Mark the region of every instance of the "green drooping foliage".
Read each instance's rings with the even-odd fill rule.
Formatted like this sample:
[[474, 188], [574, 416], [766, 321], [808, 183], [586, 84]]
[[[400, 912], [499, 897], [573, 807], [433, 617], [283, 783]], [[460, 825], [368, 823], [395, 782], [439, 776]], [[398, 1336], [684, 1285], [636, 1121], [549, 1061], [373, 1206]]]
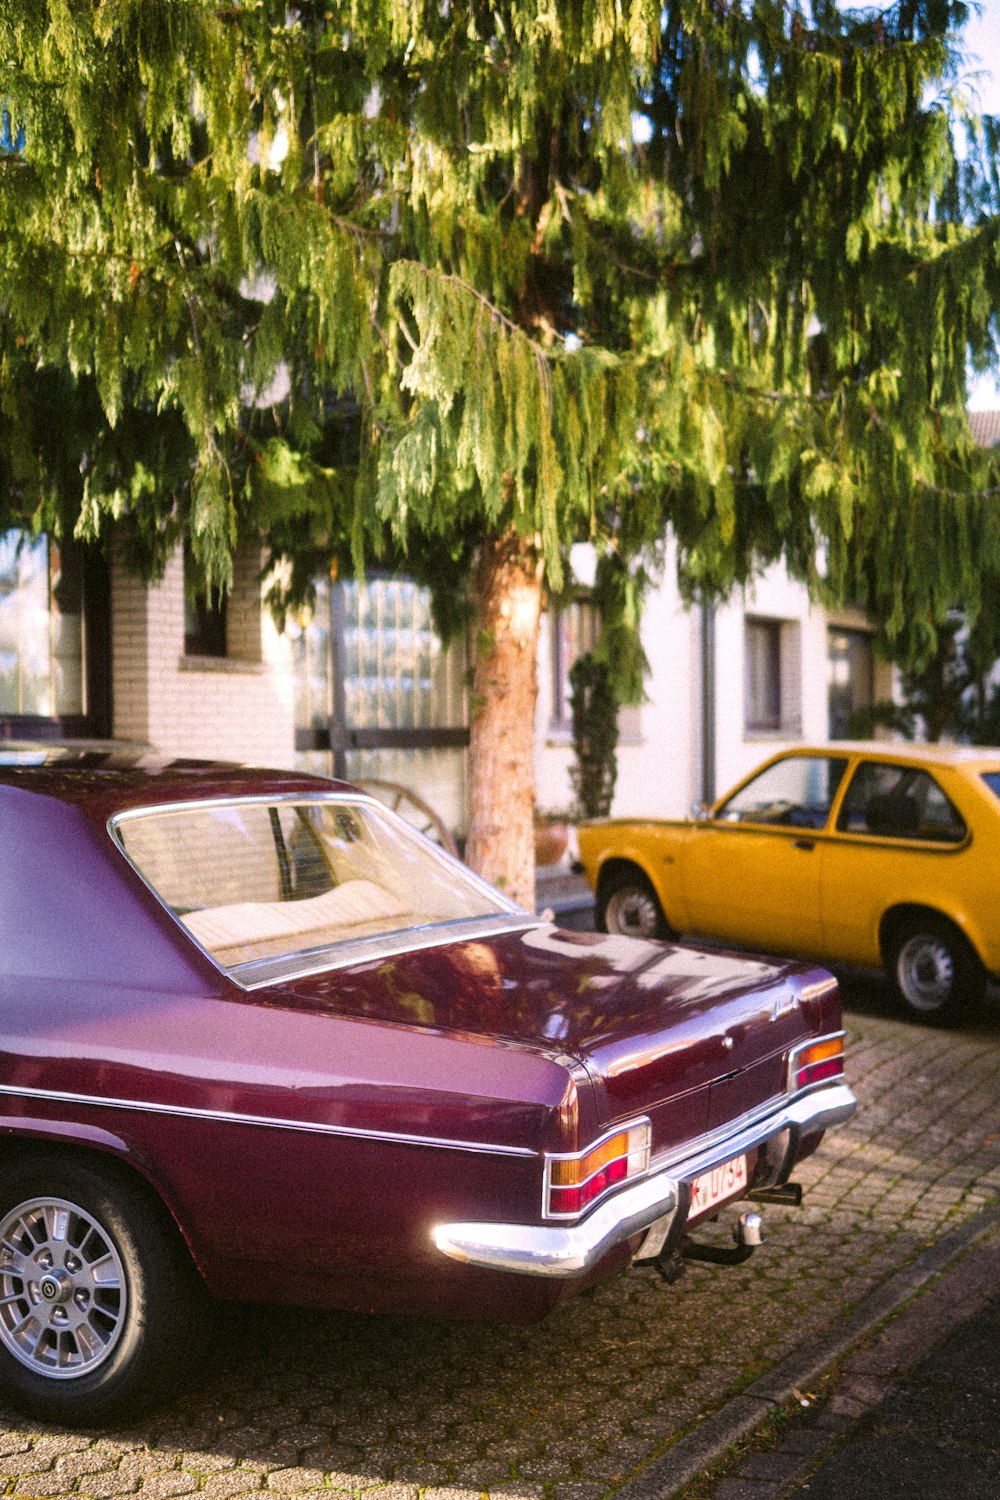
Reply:
[[590, 537], [608, 563], [621, 645], [642, 567], [671, 525], [690, 589], [724, 589], [780, 555], [822, 592], [857, 599], [920, 650], [958, 598], [972, 615], [1000, 575], [997, 473], [970, 441], [965, 417], [966, 369], [997, 366], [1000, 271], [996, 122], [975, 118], [961, 88], [959, 44], [967, 7], [956, 0], [901, 0], [883, 10], [843, 13], [824, 0], [233, 0], [0, 0], [4, 148], [0, 153], [0, 521], [104, 537], [113, 522], [135, 565], [153, 575], [184, 529], [210, 583], [226, 586], [236, 538], [260, 534], [285, 559], [284, 597], [304, 594], [318, 560], [400, 559], [435, 586], [442, 618], [452, 619], [478, 541], [514, 528], [541, 548], [550, 584], [559, 587], [566, 545]]
[[580, 656], [570, 670], [570, 696], [574, 757], [570, 774], [579, 813], [586, 818], [604, 817], [610, 813], [617, 779], [618, 707], [611, 671], [607, 663], [588, 652]]
[[971, 630], [964, 616], [956, 610], [939, 626], [934, 649], [920, 660], [900, 665], [898, 702], [882, 701], [854, 713], [848, 723], [849, 735], [869, 737], [877, 726], [887, 727], [909, 739], [920, 738], [933, 742], [949, 739], [993, 746], [1000, 744], [1000, 684], [993, 675], [1000, 655], [1000, 619], [988, 600]]

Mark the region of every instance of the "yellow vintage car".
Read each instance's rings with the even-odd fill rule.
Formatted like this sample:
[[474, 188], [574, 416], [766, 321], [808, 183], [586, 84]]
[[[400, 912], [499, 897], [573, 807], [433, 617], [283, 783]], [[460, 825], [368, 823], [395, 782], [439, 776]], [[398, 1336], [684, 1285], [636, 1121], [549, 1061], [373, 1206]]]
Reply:
[[942, 1019], [982, 997], [988, 976], [1000, 976], [1000, 749], [841, 742], [781, 752], [692, 820], [608, 819], [583, 823], [579, 830], [580, 857], [596, 896], [597, 925], [601, 931], [646, 937], [695, 933], [767, 951], [808, 956], [833, 964], [882, 965], [905, 1007], [927, 1019]]

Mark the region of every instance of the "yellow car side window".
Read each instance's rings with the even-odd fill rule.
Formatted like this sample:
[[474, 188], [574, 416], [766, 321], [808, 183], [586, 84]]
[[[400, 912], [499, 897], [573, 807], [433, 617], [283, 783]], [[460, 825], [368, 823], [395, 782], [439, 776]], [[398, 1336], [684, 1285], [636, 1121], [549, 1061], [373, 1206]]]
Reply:
[[923, 840], [946, 843], [959, 843], [966, 837], [966, 826], [961, 816], [934, 779], [924, 770], [898, 765], [864, 762], [858, 768], [847, 790], [838, 820], [839, 831], [892, 838]]
[[817, 829], [824, 828], [848, 761], [844, 758], [820, 756], [792, 756], [771, 764], [728, 799], [716, 816], [725, 822], [751, 822]]

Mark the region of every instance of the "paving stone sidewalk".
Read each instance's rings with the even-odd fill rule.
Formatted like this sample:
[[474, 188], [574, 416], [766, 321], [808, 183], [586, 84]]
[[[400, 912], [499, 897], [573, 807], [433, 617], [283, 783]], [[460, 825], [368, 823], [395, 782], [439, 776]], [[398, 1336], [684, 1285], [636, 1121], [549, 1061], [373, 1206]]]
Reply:
[[[683, 1434], [781, 1361], [831, 1328], [865, 1296], [1000, 1193], [1000, 1010], [965, 1030], [938, 1031], [891, 1019], [880, 1000], [865, 1002], [849, 1017], [848, 1075], [862, 1103], [857, 1116], [798, 1171], [807, 1196], [803, 1210], [765, 1209], [769, 1243], [740, 1269], [692, 1265], [682, 1282], [666, 1288], [654, 1270], [635, 1271], [567, 1304], [545, 1323], [529, 1329], [249, 1308], [229, 1309], [214, 1363], [178, 1401], [134, 1426], [109, 1434], [70, 1434], [0, 1414], [0, 1481], [8, 1495], [41, 1497], [138, 1495], [144, 1500], [196, 1494], [224, 1500], [251, 1494], [359, 1493], [383, 1500], [476, 1500], [485, 1493], [509, 1500], [600, 1500], [640, 1477]], [[276, 1286], [288, 1269], [275, 1265]]]

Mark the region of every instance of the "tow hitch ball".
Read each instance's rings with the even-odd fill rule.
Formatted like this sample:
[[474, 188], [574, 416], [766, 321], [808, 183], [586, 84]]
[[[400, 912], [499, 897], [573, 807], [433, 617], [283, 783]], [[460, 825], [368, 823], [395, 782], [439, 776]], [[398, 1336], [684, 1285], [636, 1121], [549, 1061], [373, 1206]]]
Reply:
[[[733, 1230], [733, 1248], [698, 1243], [689, 1236], [685, 1236], [669, 1250], [664, 1250], [653, 1261], [664, 1280], [669, 1283], [677, 1280], [683, 1274], [687, 1260], [697, 1260], [722, 1265], [739, 1265], [749, 1259], [755, 1248], [764, 1243], [765, 1236], [762, 1216], [754, 1210], [747, 1210], [741, 1214]], [[762, 1203], [773, 1203], [789, 1206], [801, 1206], [803, 1189], [799, 1183], [789, 1183], [759, 1188], [746, 1195], [753, 1200]]]
[[721, 1265], [740, 1265], [752, 1255], [754, 1249], [764, 1241], [763, 1223], [761, 1215], [751, 1210], [741, 1214], [733, 1230], [734, 1246], [730, 1248], [699, 1243], [685, 1235], [678, 1246], [659, 1255], [653, 1262], [665, 1282], [673, 1283], [683, 1275], [688, 1260], [699, 1260]]
[[723, 1265], [739, 1265], [749, 1259], [755, 1248], [764, 1242], [763, 1217], [755, 1211], [749, 1210], [741, 1214], [733, 1230], [735, 1245], [731, 1248], [700, 1244], [686, 1236], [681, 1242], [680, 1252], [683, 1257]]

